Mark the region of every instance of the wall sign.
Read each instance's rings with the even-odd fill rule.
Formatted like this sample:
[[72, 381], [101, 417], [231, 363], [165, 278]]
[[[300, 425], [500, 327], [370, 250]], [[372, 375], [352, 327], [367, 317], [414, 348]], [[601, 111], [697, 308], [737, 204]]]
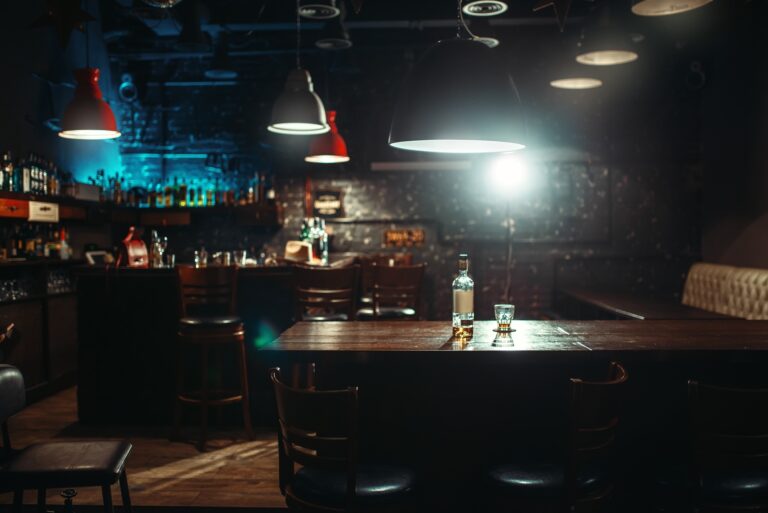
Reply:
[[343, 198], [343, 191], [336, 189], [319, 189], [314, 192], [313, 207], [314, 216], [326, 218], [339, 218], [344, 217]]
[[388, 247], [409, 247], [422, 245], [425, 241], [425, 231], [422, 229], [397, 229], [393, 230], [385, 230], [384, 235], [384, 244]]

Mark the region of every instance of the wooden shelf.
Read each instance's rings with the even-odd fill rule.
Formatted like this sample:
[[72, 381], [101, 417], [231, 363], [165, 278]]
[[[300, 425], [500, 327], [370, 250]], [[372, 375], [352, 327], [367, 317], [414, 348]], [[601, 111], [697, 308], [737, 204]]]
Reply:
[[0, 219], [10, 219], [23, 220], [27, 218], [29, 210], [29, 201], [38, 201], [58, 204], [60, 221], [70, 221], [92, 223], [109, 223], [131, 225], [136, 224], [150, 226], [185, 226], [195, 224], [195, 220], [204, 216], [223, 215], [232, 215], [236, 223], [242, 226], [257, 226], [277, 228], [282, 225], [281, 210], [277, 204], [253, 204], [230, 206], [149, 208], [129, 207], [107, 203], [80, 200], [64, 196], [40, 196], [0, 191]]

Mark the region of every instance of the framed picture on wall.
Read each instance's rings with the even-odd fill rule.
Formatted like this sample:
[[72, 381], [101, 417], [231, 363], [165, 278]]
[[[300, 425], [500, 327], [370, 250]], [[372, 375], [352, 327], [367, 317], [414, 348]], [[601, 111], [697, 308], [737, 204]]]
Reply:
[[340, 218], [344, 217], [343, 192], [341, 189], [331, 189], [326, 188], [314, 190], [313, 198], [313, 214], [315, 217], [328, 218]]

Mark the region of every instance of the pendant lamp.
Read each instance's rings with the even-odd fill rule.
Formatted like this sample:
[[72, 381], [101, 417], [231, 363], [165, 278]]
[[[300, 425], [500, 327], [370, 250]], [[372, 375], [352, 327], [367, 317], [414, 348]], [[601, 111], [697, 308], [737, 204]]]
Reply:
[[[572, 90], [586, 90], [600, 88], [603, 84], [601, 77], [603, 73], [597, 74], [600, 70], [592, 66], [586, 66], [573, 61], [572, 55], [569, 59], [562, 59], [554, 65], [550, 74], [550, 86], [557, 89]], [[572, 47], [572, 45], [567, 45], [567, 47]], [[566, 54], [569, 53], [566, 48]]]
[[[515, 151], [524, 148], [520, 113], [512, 80], [496, 57], [493, 50], [480, 41], [462, 38], [460, 25], [456, 39], [442, 40], [430, 48], [414, 68], [406, 81], [395, 109], [389, 136], [389, 144], [395, 148], [414, 151], [445, 153], [486, 153]], [[461, 14], [461, 1], [459, 1], [459, 18], [463, 21]]]
[[630, 35], [622, 31], [615, 25], [615, 21], [610, 12], [610, 4], [606, 3], [601, 9], [595, 23], [585, 28], [578, 46], [576, 61], [582, 64], [596, 66], [605, 66], [618, 65], [633, 62], [639, 58]]
[[330, 164], [348, 162], [350, 159], [345, 141], [339, 132], [335, 122], [336, 116], [336, 111], [327, 111], [327, 122], [330, 127], [330, 131], [324, 134], [319, 135], [313, 138], [308, 154], [305, 158], [306, 162], [325, 164]]
[[712, 2], [712, 0], [634, 0], [632, 8], [632, 12], [637, 15], [644, 16], [667, 16], [687, 12], [704, 6]]
[[76, 82], [74, 97], [64, 111], [61, 121], [60, 137], [69, 139], [88, 140], [105, 140], [120, 137], [121, 133], [118, 131], [115, 116], [111, 108], [104, 100], [98, 83], [99, 77], [99, 68], [92, 68], [88, 65], [89, 57], [89, 34], [86, 30], [86, 67], [74, 70]]
[[269, 131], [289, 135], [312, 135], [326, 133], [331, 129], [326, 123], [326, 114], [322, 101], [314, 91], [311, 76], [307, 71], [301, 68], [300, 57], [300, 29], [299, 0], [296, 4], [297, 11], [296, 20], [297, 33], [296, 54], [296, 68], [289, 73], [284, 89], [273, 106]]
[[233, 80], [238, 78], [238, 72], [234, 68], [228, 54], [229, 50], [229, 39], [227, 33], [223, 32], [217, 36], [216, 44], [214, 48], [214, 55], [209, 68], [204, 73], [204, 77], [214, 80]]

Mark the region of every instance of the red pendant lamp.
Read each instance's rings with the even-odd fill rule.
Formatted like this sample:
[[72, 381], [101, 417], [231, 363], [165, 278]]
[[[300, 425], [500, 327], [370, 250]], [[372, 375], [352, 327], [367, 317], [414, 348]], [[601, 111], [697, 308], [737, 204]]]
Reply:
[[86, 68], [76, 69], [74, 73], [77, 83], [73, 99], [64, 112], [59, 136], [63, 138], [85, 140], [93, 140], [114, 139], [121, 135], [117, 128], [115, 117], [111, 108], [104, 100], [98, 84], [99, 74], [99, 68]]
[[350, 159], [345, 141], [339, 132], [335, 122], [336, 116], [336, 111], [331, 110], [327, 112], [327, 122], [330, 128], [330, 131], [314, 137], [311, 142], [309, 152], [305, 159], [306, 162], [328, 164], [348, 162]]

